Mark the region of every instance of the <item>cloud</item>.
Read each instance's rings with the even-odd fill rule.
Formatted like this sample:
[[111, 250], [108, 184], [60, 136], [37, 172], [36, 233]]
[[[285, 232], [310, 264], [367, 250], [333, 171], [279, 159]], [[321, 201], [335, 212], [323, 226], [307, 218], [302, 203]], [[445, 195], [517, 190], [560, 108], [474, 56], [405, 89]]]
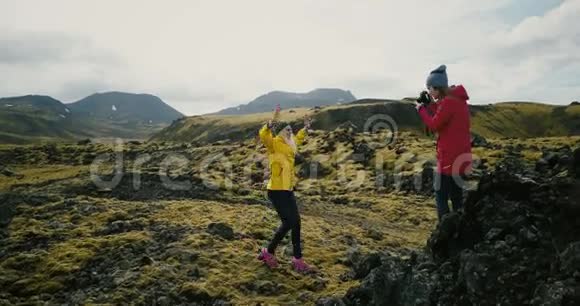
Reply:
[[0, 30], [0, 69], [4, 74], [9, 76], [0, 85], [0, 93], [4, 96], [15, 96], [33, 93], [38, 94], [50, 95], [65, 102], [70, 102], [81, 98], [100, 90], [109, 89], [116, 74], [124, 68], [123, 61], [112, 52], [96, 46], [89, 38], [79, 35], [45, 31], [15, 30]]
[[59, 61], [65, 59], [68, 54], [69, 47], [75, 45], [77, 41], [66, 39], [60, 36], [48, 35], [28, 34], [28, 38], [11, 32], [11, 35], [3, 34], [3, 38], [0, 42], [0, 63], [9, 64], [36, 63], [50, 61]]
[[[58, 0], [47, 2], [1, 1], [4, 9], [0, 13], [0, 30], [0, 37], [5, 38], [0, 41], [0, 69], [12, 77], [0, 85], [0, 94], [40, 92], [68, 101], [105, 89], [156, 94], [184, 113], [197, 114], [247, 102], [262, 94], [274, 90], [305, 92], [318, 87], [338, 87], [350, 90], [358, 97], [397, 98], [414, 95], [422, 89], [428, 72], [440, 64], [447, 63], [450, 81], [467, 85], [474, 103], [526, 98], [566, 103], [578, 89], [565, 78], [579, 78], [579, 73], [567, 69], [579, 61], [580, 0], [568, 0], [525, 12], [534, 2], [530, 0], [522, 8], [516, 0], [495, 0], [467, 3], [461, 0], [359, 1], [335, 0], [278, 2], [255, 0], [240, 2], [222, 1], [173, 1], [169, 2], [113, 1], [85, 2]], [[515, 10], [517, 17], [505, 21], [502, 16]]]
[[566, 82], [565, 77], [578, 79], [580, 73], [561, 73], [580, 63], [580, 1], [574, 0], [564, 2], [541, 16], [534, 16], [526, 18], [513, 27], [493, 33], [486, 41], [486, 45], [477, 53], [460, 61], [452, 67], [458, 70], [461, 79], [473, 85], [472, 96], [484, 100], [492, 101], [503, 100], [521, 100], [525, 99], [538, 101], [548, 99], [553, 103], [565, 103], [574, 99], [574, 92], [580, 92], [580, 84], [571, 87], [567, 86], [568, 90], [564, 91], [554, 86], [547, 86], [550, 84]]
[[181, 87], [169, 87], [165, 88], [161, 88], [154, 90], [157, 94], [161, 96], [165, 99], [172, 100], [176, 100], [197, 102], [202, 101], [215, 101], [224, 100], [225, 96], [220, 92], [204, 92], [196, 91], [191, 88]]
[[8, 65], [53, 63], [64, 62], [72, 62], [83, 61], [104, 64], [119, 64], [115, 56], [97, 48], [93, 45], [89, 39], [77, 36], [47, 32], [38, 32], [16, 31], [3, 31], [0, 43], [0, 63]]
[[56, 96], [61, 97], [63, 103], [75, 102], [93, 93], [111, 91], [111, 85], [106, 79], [102, 78], [98, 78], [91, 78], [69, 81], [65, 82], [55, 94]]

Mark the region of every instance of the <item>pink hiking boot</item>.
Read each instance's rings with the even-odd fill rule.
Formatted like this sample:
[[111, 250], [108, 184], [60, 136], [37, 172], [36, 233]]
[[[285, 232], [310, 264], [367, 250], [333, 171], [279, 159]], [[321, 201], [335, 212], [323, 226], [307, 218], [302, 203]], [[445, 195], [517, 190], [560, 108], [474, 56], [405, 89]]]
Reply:
[[272, 254], [268, 252], [267, 248], [263, 248], [260, 250], [260, 254], [258, 256], [258, 260], [262, 261], [263, 262], [270, 268], [276, 268], [278, 265], [278, 263], [275, 256]]
[[305, 262], [303, 258], [297, 259], [294, 257], [292, 257], [292, 265], [295, 271], [302, 273], [304, 273], [308, 272], [312, 270], [311, 267], [307, 264]]

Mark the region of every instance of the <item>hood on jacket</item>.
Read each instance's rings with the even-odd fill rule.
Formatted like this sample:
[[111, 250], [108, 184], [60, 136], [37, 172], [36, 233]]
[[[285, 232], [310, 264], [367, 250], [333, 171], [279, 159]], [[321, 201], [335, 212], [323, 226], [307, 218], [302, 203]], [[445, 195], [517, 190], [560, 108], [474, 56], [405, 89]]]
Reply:
[[464, 85], [454, 85], [450, 87], [449, 95], [465, 100], [469, 100], [469, 97], [466, 90], [463, 86]]

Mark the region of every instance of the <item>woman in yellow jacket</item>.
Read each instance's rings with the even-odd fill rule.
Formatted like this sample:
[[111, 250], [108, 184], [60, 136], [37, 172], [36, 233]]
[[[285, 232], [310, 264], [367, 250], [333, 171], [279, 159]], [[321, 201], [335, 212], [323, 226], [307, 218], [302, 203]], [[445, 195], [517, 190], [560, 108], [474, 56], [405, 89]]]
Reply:
[[305, 119], [304, 126], [294, 137], [290, 124], [276, 121], [280, 110], [278, 106], [273, 120], [271, 120], [261, 128], [259, 134], [261, 142], [266, 146], [269, 161], [270, 177], [267, 187], [268, 197], [276, 210], [281, 220], [281, 224], [267, 248], [261, 248], [258, 259], [264, 262], [268, 267], [273, 268], [277, 267], [278, 265], [275, 255], [276, 248], [285, 235], [290, 231], [293, 245], [293, 251], [292, 266], [296, 271], [303, 272], [310, 270], [310, 267], [303, 261], [300, 240], [301, 223], [294, 193], [294, 187], [296, 183], [294, 165], [295, 156], [297, 149], [303, 142], [311, 122], [309, 118]]

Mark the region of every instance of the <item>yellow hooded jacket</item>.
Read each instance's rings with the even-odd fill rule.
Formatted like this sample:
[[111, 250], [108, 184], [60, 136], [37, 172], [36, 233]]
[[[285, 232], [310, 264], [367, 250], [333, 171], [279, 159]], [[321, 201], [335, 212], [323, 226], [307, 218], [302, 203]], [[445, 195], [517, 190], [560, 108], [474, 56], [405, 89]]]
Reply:
[[[268, 190], [293, 190], [296, 183], [294, 163], [296, 153], [291, 146], [287, 144], [281, 136], [273, 136], [271, 131], [266, 124], [259, 131], [260, 139], [267, 149], [270, 171], [270, 178], [267, 187]], [[301, 129], [293, 138], [297, 148], [303, 143], [306, 133], [305, 129]]]

